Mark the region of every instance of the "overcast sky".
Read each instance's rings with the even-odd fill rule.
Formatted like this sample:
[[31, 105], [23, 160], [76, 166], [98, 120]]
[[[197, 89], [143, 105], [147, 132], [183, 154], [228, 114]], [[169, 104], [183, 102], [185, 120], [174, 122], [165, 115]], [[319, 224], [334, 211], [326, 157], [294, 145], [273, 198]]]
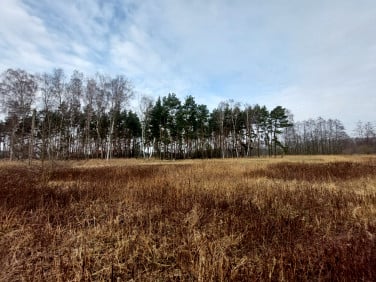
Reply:
[[78, 0], [52, 1], [48, 0], [0, 0], [0, 72], [10, 68], [21, 68], [31, 72], [51, 72], [53, 68], [61, 67], [70, 75], [75, 68], [89, 76], [97, 71], [112, 75], [123, 74], [132, 81], [137, 91], [155, 97], [175, 93], [182, 99], [188, 95], [194, 96], [197, 102], [207, 104], [211, 110], [222, 101], [233, 99], [242, 103], [267, 105], [270, 109], [279, 104], [291, 110], [296, 121], [317, 117], [341, 119], [350, 132], [358, 120], [376, 122], [376, 1], [372, 0], [317, 0], [313, 1], [289, 0], [261, 1], [245, 0]]

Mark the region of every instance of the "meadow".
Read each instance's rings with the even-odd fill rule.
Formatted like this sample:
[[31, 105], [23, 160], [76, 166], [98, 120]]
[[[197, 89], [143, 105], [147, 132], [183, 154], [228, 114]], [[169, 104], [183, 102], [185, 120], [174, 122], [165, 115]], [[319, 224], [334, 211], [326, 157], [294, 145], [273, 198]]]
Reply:
[[376, 281], [376, 156], [287, 156], [279, 158], [167, 161], [122, 159], [105, 161], [100, 160], [35, 163], [0, 162], [0, 281]]

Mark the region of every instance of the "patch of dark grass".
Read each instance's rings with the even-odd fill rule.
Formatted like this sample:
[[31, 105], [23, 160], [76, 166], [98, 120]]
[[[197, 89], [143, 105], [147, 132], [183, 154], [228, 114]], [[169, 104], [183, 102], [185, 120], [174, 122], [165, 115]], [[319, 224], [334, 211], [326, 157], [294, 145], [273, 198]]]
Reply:
[[376, 175], [376, 162], [370, 162], [359, 163], [355, 162], [341, 162], [319, 163], [303, 163], [283, 162], [269, 165], [264, 169], [262, 169], [246, 172], [246, 176], [257, 177], [265, 177], [273, 179], [315, 181], [345, 180], [358, 179], [358, 178]]

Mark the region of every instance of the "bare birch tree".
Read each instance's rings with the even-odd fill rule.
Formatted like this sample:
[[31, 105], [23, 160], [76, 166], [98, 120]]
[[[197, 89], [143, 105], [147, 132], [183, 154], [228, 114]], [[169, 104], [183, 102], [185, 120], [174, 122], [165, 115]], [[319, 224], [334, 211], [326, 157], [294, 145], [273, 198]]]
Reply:
[[114, 128], [115, 127], [116, 119], [119, 114], [121, 110], [129, 101], [133, 97], [134, 91], [133, 93], [133, 88], [129, 80], [123, 76], [120, 75], [115, 78], [110, 80], [110, 82], [107, 94], [108, 94], [108, 100], [110, 121], [110, 125], [108, 137], [107, 150], [106, 159], [108, 160], [111, 158], [112, 154]]
[[[2, 79], [0, 85], [0, 101], [2, 106], [2, 110], [7, 113], [12, 125], [10, 140], [10, 159], [13, 160], [15, 148], [17, 141], [19, 146], [21, 157], [25, 155], [24, 149], [25, 143], [25, 120], [31, 111], [31, 106], [35, 99], [36, 93], [38, 86], [35, 76], [30, 74], [23, 70], [17, 69], [9, 69], [2, 74]], [[18, 129], [20, 132], [17, 137], [16, 134]], [[29, 135], [29, 143], [31, 137]], [[18, 137], [19, 141], [15, 139]]]

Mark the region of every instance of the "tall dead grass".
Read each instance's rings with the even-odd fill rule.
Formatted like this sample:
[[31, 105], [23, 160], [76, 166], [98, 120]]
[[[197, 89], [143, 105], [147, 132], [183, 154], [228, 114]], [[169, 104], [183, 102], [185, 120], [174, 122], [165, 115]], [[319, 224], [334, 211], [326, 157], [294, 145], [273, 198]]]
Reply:
[[0, 281], [251, 281], [256, 280], [279, 281], [374, 281], [376, 277], [376, 159], [319, 160], [299, 162], [296, 158], [280, 160], [221, 160], [185, 162], [135, 162], [98, 165], [80, 163], [60, 164], [52, 169], [46, 169], [39, 166], [0, 165]]

